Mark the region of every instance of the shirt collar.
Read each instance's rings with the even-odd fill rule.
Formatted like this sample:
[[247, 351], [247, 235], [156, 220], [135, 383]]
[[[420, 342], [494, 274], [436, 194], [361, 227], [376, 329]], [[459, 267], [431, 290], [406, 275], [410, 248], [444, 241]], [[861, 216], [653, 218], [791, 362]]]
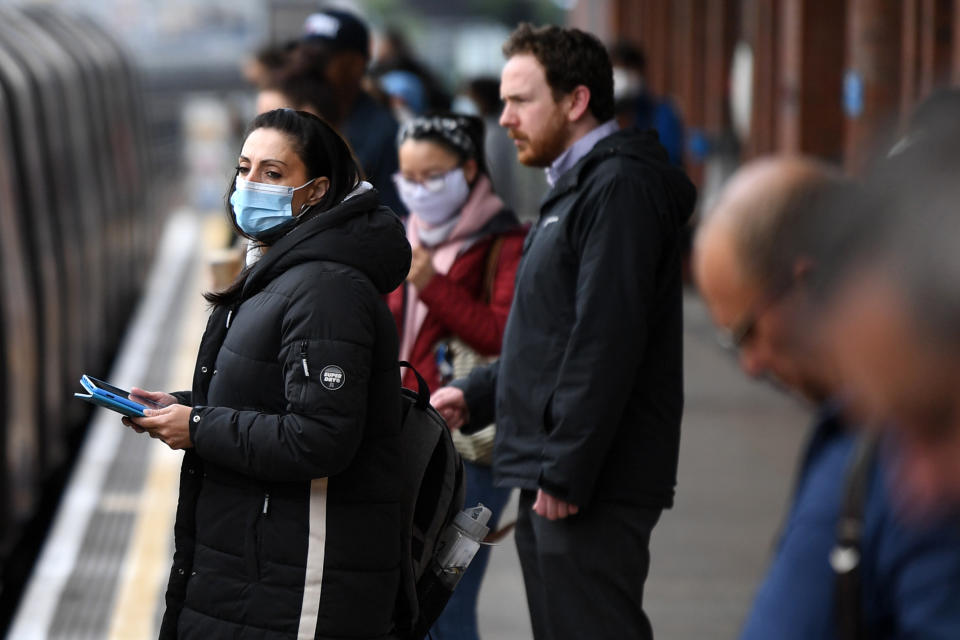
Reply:
[[612, 119], [593, 129], [575, 142], [556, 158], [552, 164], [545, 169], [547, 181], [552, 188], [564, 173], [573, 167], [579, 160], [590, 152], [597, 142], [617, 131], [619, 127], [616, 120]]

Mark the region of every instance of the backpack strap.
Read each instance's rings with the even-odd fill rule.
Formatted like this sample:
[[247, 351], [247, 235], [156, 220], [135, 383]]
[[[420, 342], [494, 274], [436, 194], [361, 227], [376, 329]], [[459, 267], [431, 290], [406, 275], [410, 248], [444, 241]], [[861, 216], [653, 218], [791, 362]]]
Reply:
[[416, 407], [423, 410], [430, 406], [430, 392], [428, 384], [422, 376], [410, 362], [402, 360], [398, 362], [399, 367], [411, 370], [414, 374], [418, 383]]
[[496, 275], [499, 265], [499, 260], [505, 239], [503, 235], [498, 235], [492, 242], [487, 255], [485, 266], [483, 284], [483, 300], [486, 304], [490, 303], [493, 297], [493, 293]]
[[836, 576], [837, 636], [842, 640], [861, 640], [866, 637], [862, 607], [861, 558], [865, 508], [873, 466], [878, 448], [879, 437], [878, 433], [868, 433], [861, 436], [856, 443], [852, 460], [847, 470], [843, 500], [836, 530], [836, 544], [830, 553], [829, 562]]

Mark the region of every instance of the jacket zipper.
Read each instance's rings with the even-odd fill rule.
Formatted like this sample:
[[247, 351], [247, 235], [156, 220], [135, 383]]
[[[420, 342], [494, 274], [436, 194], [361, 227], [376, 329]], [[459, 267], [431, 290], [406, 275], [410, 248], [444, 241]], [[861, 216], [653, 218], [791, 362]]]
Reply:
[[260, 572], [263, 542], [263, 532], [264, 520], [269, 516], [270, 498], [270, 493], [265, 491], [260, 515], [255, 520], [252, 524], [252, 548], [248, 548], [247, 555], [249, 556], [247, 560], [248, 571], [258, 581], [260, 577]]
[[309, 378], [310, 376], [308, 363], [307, 358], [307, 349], [308, 343], [305, 339], [301, 343], [300, 354], [302, 366], [305, 377]]

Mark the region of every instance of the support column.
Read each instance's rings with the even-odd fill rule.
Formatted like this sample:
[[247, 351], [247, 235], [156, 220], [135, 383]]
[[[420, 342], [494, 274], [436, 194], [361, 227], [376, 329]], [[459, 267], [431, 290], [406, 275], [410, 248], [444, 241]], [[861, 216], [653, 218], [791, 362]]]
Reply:
[[732, 57], [737, 35], [738, 0], [711, 0], [706, 4], [704, 58], [703, 63], [705, 71], [703, 126], [709, 134], [721, 134], [728, 126], [728, 87]]
[[955, 85], [960, 85], [960, 0], [954, 0], [952, 8], [952, 25], [951, 32], [953, 37], [952, 44], [952, 61], [951, 82]]
[[838, 162], [842, 159], [844, 122], [842, 99], [842, 65], [838, 63], [845, 55], [845, 26], [846, 12], [843, 3], [826, 3], [815, 0], [784, 0], [780, 17], [780, 30], [779, 85], [777, 95], [779, 116], [777, 134], [777, 148], [781, 152], [812, 154]]
[[936, 87], [946, 83], [949, 79], [952, 48], [955, 35], [952, 31], [952, 0], [923, 0], [921, 15], [921, 46], [920, 50], [921, 64], [920, 80], [917, 101], [922, 100]]
[[[670, 32], [673, 45], [672, 74], [674, 78], [675, 99], [688, 132], [702, 128], [704, 117], [704, 57], [706, 0], [674, 0]], [[691, 163], [689, 156], [685, 164], [689, 175], [695, 184], [700, 184], [702, 177], [702, 165]]]
[[654, 95], [673, 95], [675, 91], [675, 86], [671, 71], [671, 45], [670, 41], [671, 5], [670, 0], [644, 0], [641, 10], [641, 41], [647, 55], [647, 70], [645, 79]]
[[774, 152], [776, 148], [777, 113], [775, 96], [777, 88], [776, 75], [778, 56], [778, 48], [776, 44], [779, 36], [778, 3], [767, 0], [743, 0], [742, 8], [743, 26], [743, 37], [751, 46], [753, 53], [753, 76], [750, 129], [750, 134], [743, 151], [745, 159]]
[[872, 156], [892, 142], [892, 126], [900, 101], [901, 41], [901, 27], [902, 7], [899, 0], [848, 0], [848, 26], [847, 71], [845, 86], [848, 107], [854, 107], [846, 117], [845, 166], [850, 173], [857, 174], [863, 170]]
[[906, 126], [907, 118], [913, 107], [914, 101], [918, 92], [920, 60], [920, 4], [920, 0], [902, 0], [902, 37], [900, 86], [901, 90], [899, 106], [900, 112], [898, 120], [900, 131]]

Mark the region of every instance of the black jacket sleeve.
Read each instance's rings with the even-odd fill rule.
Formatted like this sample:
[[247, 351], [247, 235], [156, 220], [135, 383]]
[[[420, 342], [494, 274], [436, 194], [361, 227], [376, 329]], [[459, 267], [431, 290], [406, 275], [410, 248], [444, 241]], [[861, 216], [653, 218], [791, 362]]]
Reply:
[[278, 358], [283, 369], [286, 411], [276, 414], [220, 407], [195, 406], [190, 417], [191, 437], [200, 457], [251, 476], [268, 481], [298, 481], [334, 475], [345, 469], [353, 459], [361, 441], [366, 420], [367, 399], [375, 334], [375, 315], [376, 295], [369, 286], [343, 275], [330, 275], [304, 283], [291, 297], [282, 325], [281, 349]]
[[549, 493], [579, 506], [588, 503], [635, 384], [646, 346], [650, 308], [655, 292], [658, 266], [664, 243], [672, 231], [666, 222], [669, 203], [653, 172], [647, 176], [629, 164], [598, 173], [595, 183], [586, 192], [572, 225], [571, 240], [579, 256], [575, 295], [575, 318], [548, 409], [548, 433], [541, 459], [540, 486]]

